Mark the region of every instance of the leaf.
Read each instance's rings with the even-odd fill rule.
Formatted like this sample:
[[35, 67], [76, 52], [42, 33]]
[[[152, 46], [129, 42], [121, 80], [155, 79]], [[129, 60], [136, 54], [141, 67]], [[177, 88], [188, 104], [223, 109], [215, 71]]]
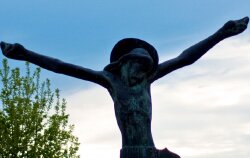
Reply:
[[4, 58], [2, 67], [0, 70], [0, 76], [2, 83], [0, 94], [0, 98], [1, 102], [0, 107], [0, 152], [2, 157], [51, 157], [55, 158], [68, 157], [79, 157], [77, 153], [79, 146], [78, 138], [72, 134], [74, 126], [69, 124], [68, 123], [69, 116], [66, 112], [66, 100], [60, 98], [60, 93], [59, 89], [52, 91], [50, 88], [51, 83], [48, 79], [45, 81], [40, 81], [40, 76], [41, 68], [36, 68], [32, 73], [28, 62], [26, 62], [26, 72], [23, 76], [19, 68], [10, 69], [8, 65], [8, 61]]

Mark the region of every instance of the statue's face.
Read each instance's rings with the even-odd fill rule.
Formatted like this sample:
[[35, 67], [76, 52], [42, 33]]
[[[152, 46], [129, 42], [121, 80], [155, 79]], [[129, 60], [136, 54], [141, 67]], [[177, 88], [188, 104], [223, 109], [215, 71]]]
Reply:
[[[147, 77], [147, 73], [152, 69], [153, 61], [148, 59], [147, 60], [139, 58], [132, 58], [124, 62], [123, 63], [120, 70], [121, 76], [124, 81], [129, 85], [132, 86], [141, 82]], [[147, 51], [145, 50], [140, 48], [139, 50], [133, 50], [136, 51]]]

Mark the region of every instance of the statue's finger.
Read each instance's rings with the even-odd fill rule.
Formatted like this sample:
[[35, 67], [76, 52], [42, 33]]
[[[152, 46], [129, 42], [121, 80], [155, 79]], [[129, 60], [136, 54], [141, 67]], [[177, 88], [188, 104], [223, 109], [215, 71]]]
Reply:
[[246, 17], [242, 19], [247, 25], [249, 21], [249, 17]]
[[12, 46], [11, 44], [7, 43], [3, 44], [5, 45], [4, 48], [5, 51], [7, 51], [11, 50]]
[[5, 48], [5, 42], [1, 41], [0, 45], [2, 50], [6, 49]]

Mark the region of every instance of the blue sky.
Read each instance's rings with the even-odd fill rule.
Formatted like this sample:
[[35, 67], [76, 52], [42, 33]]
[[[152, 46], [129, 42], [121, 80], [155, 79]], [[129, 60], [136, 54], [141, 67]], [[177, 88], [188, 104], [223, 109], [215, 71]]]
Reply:
[[[109, 62], [110, 51], [116, 42], [123, 38], [131, 37], [140, 38], [154, 45], [158, 51], [161, 61], [177, 56], [181, 51], [212, 34], [228, 20], [241, 18], [245, 16], [250, 16], [250, 0], [211, 0], [207, 1], [193, 0], [186, 1], [170, 0], [166, 1], [132, 0], [123, 1], [117, 0], [109, 0], [103, 1], [99, 0], [85, 1], [75, 0], [71, 1], [61, 0], [39, 0], [35, 1], [27, 0], [22, 1], [14, 0], [1, 0], [0, 40], [12, 43], [18, 42], [22, 44], [28, 49], [72, 63], [101, 71]], [[227, 121], [234, 122], [234, 129], [241, 122], [247, 122], [243, 125], [249, 133], [244, 136], [249, 140], [250, 118], [241, 119], [237, 122], [232, 121], [229, 116], [241, 116], [242, 112], [250, 112], [249, 107], [244, 99], [250, 92], [241, 84], [246, 83], [249, 78], [248, 59], [249, 55], [240, 52], [249, 52], [250, 31], [248, 30], [243, 34], [225, 41], [212, 51], [217, 52], [207, 55], [196, 64], [174, 73], [154, 84], [153, 99], [156, 98], [153, 104], [162, 105], [162, 109], [155, 109], [155, 114], [153, 120], [154, 137], [159, 147], [172, 146], [173, 150], [186, 157], [195, 158], [197, 150], [202, 151], [198, 146], [202, 146], [204, 150], [198, 156], [207, 158], [216, 157], [229, 157], [232, 151], [228, 146], [223, 148], [223, 143], [215, 150], [226, 149], [213, 153], [210, 146], [201, 142], [209, 132], [215, 135], [217, 139], [210, 142], [217, 144], [224, 139], [234, 136], [241, 137], [242, 141], [236, 140], [235, 146], [240, 146], [239, 142], [245, 146], [250, 146], [242, 137], [233, 133], [225, 132], [233, 126], [227, 125]], [[82, 144], [81, 153], [82, 157], [95, 158], [95, 154], [89, 155], [85, 149], [93, 150], [98, 149], [106, 153], [106, 157], [116, 157], [120, 147], [119, 132], [116, 126], [112, 104], [108, 95], [98, 87], [90, 83], [43, 70], [43, 78], [50, 78], [54, 87], [59, 87], [69, 103], [68, 109], [72, 117], [72, 122], [81, 127], [76, 129]], [[111, 130], [106, 130], [107, 135], [86, 131], [85, 128], [95, 131], [107, 129], [105, 127], [98, 125], [98, 119], [88, 115], [92, 112], [104, 117], [109, 116], [112, 126], [107, 122], [102, 124], [109, 126]], [[203, 128], [197, 136], [191, 134], [201, 127], [202, 121], [196, 124], [191, 122], [199, 119], [208, 124], [208, 128]], [[216, 103], [210, 103], [220, 107], [212, 110], [206, 105], [203, 110], [199, 105], [205, 101], [209, 104], [213, 99]], [[233, 113], [234, 109], [226, 100], [219, 100], [219, 98], [227, 98], [231, 96], [230, 102], [239, 107], [237, 114]], [[218, 117], [224, 109], [230, 111], [228, 115], [222, 117], [227, 119], [220, 122]], [[241, 158], [247, 158], [242, 152], [250, 152], [243, 147], [239, 149]], [[191, 124], [184, 128], [181, 122], [190, 118]], [[9, 61], [14, 66], [22, 66], [23, 62]], [[175, 102], [180, 99], [173, 96], [180, 93], [185, 101]], [[113, 155], [107, 148], [112, 145], [116, 147]], [[224, 138], [219, 137], [222, 132], [228, 133], [228, 137]], [[194, 119], [195, 112], [205, 115]], [[161, 93], [167, 93], [171, 98], [166, 99]], [[100, 96], [100, 102], [93, 99], [95, 95]], [[187, 89], [189, 95], [196, 95], [195, 99], [184, 93]], [[184, 148], [179, 144], [184, 144], [193, 148]], [[173, 106], [163, 108], [164, 104], [170, 104]], [[214, 121], [220, 124], [209, 126]], [[98, 107], [99, 103], [109, 106]], [[117, 135], [112, 138], [113, 133], [113, 129]], [[161, 125], [167, 123], [169, 128]], [[206, 87], [202, 91], [198, 87]], [[235, 70], [236, 66], [242, 69]], [[166, 111], [167, 116], [161, 111]], [[193, 143], [188, 137], [192, 137]], [[4, 58], [1, 53], [0, 59]], [[234, 94], [235, 90], [240, 93]], [[195, 86], [196, 82], [201, 84]], [[229, 106], [218, 106], [224, 104]], [[170, 141], [165, 139], [171, 137]], [[231, 79], [226, 78], [227, 74]], [[88, 123], [83, 122], [89, 119]], [[180, 87], [188, 88], [184, 90]], [[219, 92], [214, 95], [214, 91]], [[78, 111], [83, 112], [78, 115]], [[240, 72], [244, 70], [245, 74]], [[91, 108], [87, 105], [93, 105]], [[166, 133], [162, 131], [171, 131]]]
[[[75, 1], [57, 0], [52, 1], [46, 0], [40, 0], [35, 2], [27, 0], [25, 1], [7, 1], [1, 1], [2, 7], [0, 11], [1, 18], [0, 35], [0, 40], [22, 43], [27, 48], [43, 54], [59, 58], [65, 61], [75, 63], [87, 67], [101, 70], [109, 61], [109, 55], [112, 48], [117, 41], [123, 38], [130, 37], [142, 38], [155, 46], [158, 51], [160, 56], [164, 53], [173, 53], [178, 47], [182, 50], [213, 33], [216, 30], [227, 20], [240, 18], [249, 14], [249, 9], [250, 5], [247, 0], [235, 1], [222, 0], [218, 1], [215, 0], [205, 1], [194, 0], [190, 1], [148, 1], [143, 0], [133, 1], [116, 1], [112, 0], [104, 1], [87, 1], [73, 0]], [[67, 88], [72, 87], [72, 80], [61, 76], [60, 80], [69, 83]], [[75, 87], [83, 83], [75, 79]], [[58, 78], [58, 75], [51, 74], [48, 76]], [[55, 85], [58, 87], [62, 85]]]

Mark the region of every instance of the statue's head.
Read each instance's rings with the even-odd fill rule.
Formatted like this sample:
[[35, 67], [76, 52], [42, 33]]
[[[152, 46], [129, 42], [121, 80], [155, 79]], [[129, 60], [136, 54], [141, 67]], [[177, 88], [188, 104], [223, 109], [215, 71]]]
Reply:
[[116, 44], [112, 50], [110, 58], [110, 64], [105, 67], [104, 70], [107, 71], [114, 73], [118, 73], [119, 72], [126, 67], [129, 69], [133, 68], [132, 67], [138, 71], [148, 74], [152, 73], [156, 70], [158, 63], [158, 55], [156, 50], [153, 46], [146, 42], [142, 40], [133, 38], [128, 38], [120, 40], [117, 44]]

